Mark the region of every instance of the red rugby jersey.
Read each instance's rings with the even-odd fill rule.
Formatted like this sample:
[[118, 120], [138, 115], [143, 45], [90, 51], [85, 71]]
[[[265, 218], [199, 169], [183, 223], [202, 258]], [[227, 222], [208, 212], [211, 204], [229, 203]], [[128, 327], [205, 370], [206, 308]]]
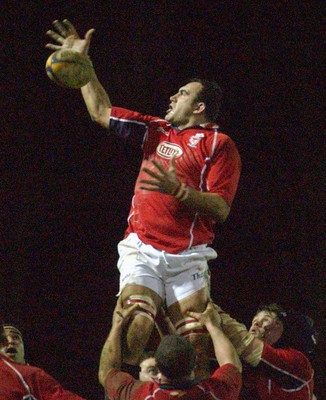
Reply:
[[53, 378], [41, 369], [36, 367], [16, 363], [0, 353], [0, 400], [20, 400], [24, 399], [29, 400], [35, 399], [40, 400], [86, 400], [81, 397], [71, 392], [66, 390]]
[[291, 348], [281, 349], [276, 349], [265, 343], [261, 360], [257, 367], [253, 368], [245, 368], [243, 372], [243, 387], [240, 398], [242, 400], [311, 400], [313, 395], [313, 377], [314, 373], [310, 361], [306, 358], [304, 354]]
[[[136, 134], [144, 135], [143, 146], [143, 157], [141, 169], [145, 167], [155, 169], [150, 161], [155, 160], [162, 164], [164, 168], [168, 169], [172, 156], [175, 156], [176, 170], [179, 180], [199, 191], [215, 193], [223, 198], [230, 207], [236, 192], [240, 175], [241, 163], [240, 157], [235, 144], [227, 135], [218, 131], [218, 126], [211, 124], [205, 127], [197, 126], [179, 130], [164, 120], [159, 118], [145, 115], [122, 108], [112, 107], [109, 130], [119, 136], [124, 137]], [[193, 246], [201, 244], [210, 244], [214, 239], [213, 226], [216, 222], [207, 216], [201, 215], [191, 210], [184, 204], [172, 196], [156, 192], [141, 190], [139, 180], [150, 178], [147, 174], [140, 170], [136, 183], [127, 225], [126, 236], [134, 231], [144, 243], [149, 244], [158, 249], [173, 253], [178, 253]]]
[[132, 376], [124, 372], [117, 370], [111, 370], [106, 378], [104, 386], [110, 400], [170, 400], [174, 399], [191, 400], [210, 400], [214, 399], [233, 400], [237, 400], [241, 386], [241, 373], [231, 364], [226, 364], [216, 370], [210, 378], [201, 381], [186, 389], [168, 388], [160, 387], [156, 382], [143, 382], [135, 380]]

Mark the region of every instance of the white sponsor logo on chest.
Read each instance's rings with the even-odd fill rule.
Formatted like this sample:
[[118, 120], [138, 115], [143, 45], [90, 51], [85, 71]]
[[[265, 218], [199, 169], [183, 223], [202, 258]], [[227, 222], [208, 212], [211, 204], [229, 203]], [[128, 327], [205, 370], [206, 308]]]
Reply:
[[189, 147], [196, 148], [198, 143], [199, 143], [201, 139], [205, 137], [204, 133], [198, 133], [190, 137], [188, 144]]
[[164, 141], [159, 144], [156, 150], [158, 155], [159, 155], [164, 158], [170, 159], [173, 157], [177, 158], [181, 156], [183, 154], [183, 150], [182, 149], [179, 145], [172, 143]]

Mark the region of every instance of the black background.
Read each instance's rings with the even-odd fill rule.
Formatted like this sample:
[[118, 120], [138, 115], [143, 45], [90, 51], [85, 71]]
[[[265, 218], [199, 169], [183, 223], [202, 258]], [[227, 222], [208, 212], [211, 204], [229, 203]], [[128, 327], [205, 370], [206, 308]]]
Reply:
[[[3, 63], [1, 82], [2, 123], [1, 144], [1, 280], [0, 289], [2, 318], [18, 323], [24, 333], [26, 350], [30, 363], [42, 367], [68, 388], [87, 398], [102, 399], [102, 391], [97, 382], [97, 368], [101, 347], [109, 330], [118, 284], [116, 245], [123, 235], [141, 155], [137, 141], [122, 142], [91, 122], [78, 90], [60, 88], [47, 78], [44, 66], [50, 52], [43, 47], [49, 41], [45, 34], [54, 19], [70, 19], [82, 35], [90, 28], [95, 27], [90, 53], [99, 78], [115, 104], [149, 114], [164, 116], [171, 95], [190, 77], [200, 77], [218, 81], [224, 90], [225, 98], [220, 125], [236, 142], [242, 158], [243, 170], [237, 195], [228, 222], [217, 228], [214, 246], [221, 257], [212, 266], [213, 298], [238, 319], [248, 323], [260, 302], [276, 301], [287, 307], [299, 307], [312, 316], [320, 329], [323, 321], [323, 288], [324, 284], [322, 242], [322, 172], [323, 134], [321, 95], [322, 78], [321, 67], [321, 1], [234, 2], [199, 1], [193, 2], [97, 1], [44, 1], [6, 1], [2, 3], [1, 26], [1, 58]], [[316, 362], [316, 393], [322, 395], [321, 347]]]

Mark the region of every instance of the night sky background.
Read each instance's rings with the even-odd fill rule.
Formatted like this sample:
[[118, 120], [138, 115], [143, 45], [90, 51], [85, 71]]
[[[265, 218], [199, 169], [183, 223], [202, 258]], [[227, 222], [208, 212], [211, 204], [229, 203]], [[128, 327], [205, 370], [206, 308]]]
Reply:
[[[54, 19], [70, 18], [82, 36], [90, 28], [95, 27], [90, 53], [98, 76], [114, 104], [152, 115], [164, 116], [171, 95], [191, 76], [217, 80], [226, 94], [219, 126], [236, 142], [242, 158], [243, 169], [238, 191], [228, 221], [216, 229], [215, 247], [221, 258], [212, 264], [212, 291], [214, 300], [239, 320], [248, 323], [260, 302], [277, 301], [285, 307], [301, 308], [313, 318], [320, 330], [323, 322], [325, 278], [323, 260], [323, 194], [322, 165], [324, 124], [321, 99], [322, 77], [321, 67], [322, 43], [321, 27], [322, 1], [278, 1], [226, 1], [151, 2], [147, 1], [13, 1], [2, 2], [1, 21], [1, 103], [2, 107], [0, 144], [1, 244], [0, 318], [17, 323], [23, 332], [28, 361], [43, 368], [66, 387], [89, 399], [103, 399], [102, 390], [97, 381], [98, 358], [109, 328], [118, 289], [117, 255], [116, 246], [123, 236], [134, 184], [141, 158], [140, 138], [122, 141], [95, 125], [90, 119], [78, 90], [61, 88], [47, 78], [44, 66], [50, 51], [44, 47], [49, 40], [45, 34]], [[320, 343], [316, 362], [316, 392], [322, 399], [322, 347]], [[154, 334], [150, 346], [154, 347], [157, 340]]]

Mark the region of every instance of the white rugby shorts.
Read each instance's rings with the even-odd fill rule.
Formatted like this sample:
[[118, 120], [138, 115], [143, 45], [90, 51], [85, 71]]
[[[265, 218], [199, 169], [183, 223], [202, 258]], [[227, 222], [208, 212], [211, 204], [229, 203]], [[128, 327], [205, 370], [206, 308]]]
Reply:
[[118, 247], [119, 258], [118, 263], [118, 268], [120, 272], [120, 294], [126, 285], [131, 284], [141, 285], [149, 288], [156, 292], [166, 303], [167, 307], [174, 303], [187, 297], [202, 288], [210, 286], [210, 277], [208, 261], [217, 257], [215, 250], [205, 245], [195, 246], [178, 254], [172, 254], [165, 251], [155, 249], [153, 246], [143, 243], [138, 237], [136, 233], [131, 233], [123, 240], [119, 242]]

